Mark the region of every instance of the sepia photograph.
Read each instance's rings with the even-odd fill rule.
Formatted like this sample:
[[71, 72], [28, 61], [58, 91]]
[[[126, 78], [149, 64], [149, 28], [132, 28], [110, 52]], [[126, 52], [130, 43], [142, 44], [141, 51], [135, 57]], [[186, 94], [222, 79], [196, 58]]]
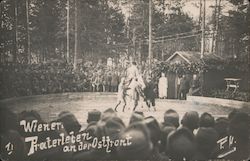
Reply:
[[0, 0], [0, 146], [0, 161], [190, 161], [250, 161], [250, 4], [249, 0]]

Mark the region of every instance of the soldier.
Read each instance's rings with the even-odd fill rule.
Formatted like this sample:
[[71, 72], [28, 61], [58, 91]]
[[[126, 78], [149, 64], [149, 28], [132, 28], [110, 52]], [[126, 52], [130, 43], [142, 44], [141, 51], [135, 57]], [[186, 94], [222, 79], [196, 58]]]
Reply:
[[178, 95], [178, 97], [181, 101], [182, 99], [186, 100], [186, 96], [189, 91], [190, 85], [188, 80], [186, 76], [184, 75], [183, 75], [180, 81], [180, 87]]

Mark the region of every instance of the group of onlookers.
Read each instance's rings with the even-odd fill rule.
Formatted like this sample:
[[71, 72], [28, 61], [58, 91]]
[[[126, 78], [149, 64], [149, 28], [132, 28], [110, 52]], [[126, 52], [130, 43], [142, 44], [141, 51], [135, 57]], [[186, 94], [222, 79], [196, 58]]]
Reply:
[[17, 97], [21, 96], [36, 95], [55, 93], [66, 92], [77, 92], [87, 91], [88, 87], [88, 81], [87, 74], [85, 66], [81, 66], [78, 71], [74, 71], [73, 68], [65, 63], [51, 64], [53, 63], [48, 63], [44, 64], [32, 64], [28, 65], [20, 64], [1, 64], [0, 69], [0, 87], [1, 89], [0, 94], [0, 98]]
[[[45, 123], [38, 112], [34, 111], [24, 111], [18, 114], [12, 112], [6, 108], [1, 108], [1, 124], [0, 128], [1, 142], [1, 158], [6, 160], [19, 161], [25, 161], [32, 160], [36, 161], [43, 160], [153, 160], [163, 160], [161, 161], [172, 160], [178, 161], [185, 160], [205, 160], [214, 159], [234, 160], [236, 161], [249, 159], [250, 153], [249, 131], [250, 121], [250, 116], [246, 113], [234, 109], [227, 117], [214, 118], [210, 113], [205, 112], [200, 115], [195, 111], [187, 111], [181, 119], [179, 115], [174, 109], [168, 109], [163, 115], [164, 121], [159, 123], [158, 119], [152, 116], [145, 117], [143, 112], [134, 111], [131, 116], [128, 124], [125, 124], [113, 109], [107, 109], [103, 112], [96, 110], [88, 111], [87, 127], [83, 127], [78, 121], [74, 114], [68, 111], [62, 111], [58, 116], [58, 118], [49, 123], [61, 121], [64, 127], [61, 131], [52, 131], [25, 133], [19, 124], [20, 120], [32, 121], [33, 120], [38, 120], [38, 123]], [[46, 138], [49, 137], [54, 139], [59, 138], [59, 134], [63, 132], [66, 136], [71, 134], [72, 131], [77, 134], [89, 133], [91, 136], [99, 138], [101, 140], [103, 136], [109, 136], [110, 140], [115, 139], [122, 139], [130, 136], [131, 145], [127, 146], [119, 146], [111, 147], [111, 153], [107, 152], [106, 148], [94, 149], [96, 148], [74, 152], [62, 153], [62, 147], [58, 147], [45, 150], [39, 150], [33, 154], [27, 157], [27, 152], [30, 147], [30, 143], [24, 143], [24, 138], [30, 136], [40, 136], [37, 143], [46, 141]], [[11, 154], [5, 146], [10, 142], [13, 147]], [[71, 146], [77, 143], [70, 142]]]
[[[121, 78], [125, 76], [125, 72], [129, 62], [125, 64], [118, 64], [114, 67], [109, 67], [106, 63], [94, 63], [90, 61], [87, 61], [82, 64], [79, 64], [76, 70], [74, 70], [72, 65], [62, 62], [54, 62], [38, 64], [27, 64], [29, 65], [13, 63], [0, 64], [0, 89], [1, 87], [0, 95], [0, 99], [4, 98], [34, 95], [48, 94], [52, 93], [73, 92], [117, 92], [119, 83]], [[147, 72], [147, 65], [144, 64], [140, 66], [140, 70], [145, 73]]]

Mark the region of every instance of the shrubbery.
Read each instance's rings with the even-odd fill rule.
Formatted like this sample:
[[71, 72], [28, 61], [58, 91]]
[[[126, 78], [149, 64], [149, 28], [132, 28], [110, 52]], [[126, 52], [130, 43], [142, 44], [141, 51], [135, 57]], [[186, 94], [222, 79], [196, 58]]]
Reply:
[[240, 91], [233, 93], [232, 91], [218, 90], [209, 90], [211, 91], [207, 91], [205, 94], [205, 96], [210, 97], [221, 98], [225, 99], [229, 99], [248, 102], [250, 101], [250, 92], [238, 92]]

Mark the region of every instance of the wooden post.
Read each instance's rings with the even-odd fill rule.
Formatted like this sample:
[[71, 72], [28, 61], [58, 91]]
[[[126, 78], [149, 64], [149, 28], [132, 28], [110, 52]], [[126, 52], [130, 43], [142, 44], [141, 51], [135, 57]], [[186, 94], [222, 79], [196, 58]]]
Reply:
[[162, 61], [164, 61], [164, 39], [162, 37], [162, 48], [161, 53], [162, 51], [161, 56]]

